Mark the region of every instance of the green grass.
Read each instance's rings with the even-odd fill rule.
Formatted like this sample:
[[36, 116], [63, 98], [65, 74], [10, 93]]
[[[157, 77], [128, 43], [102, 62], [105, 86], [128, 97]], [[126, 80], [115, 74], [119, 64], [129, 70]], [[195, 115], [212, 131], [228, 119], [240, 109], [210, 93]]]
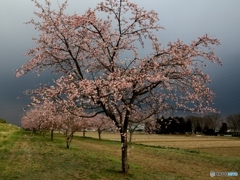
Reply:
[[19, 179], [28, 180], [41, 179], [69, 179], [82, 179], [86, 180], [97, 179], [104, 179], [108, 180], [115, 179], [141, 179], [145, 180], [160, 179], [211, 179], [209, 175], [210, 171], [224, 172], [233, 171], [240, 172], [240, 156], [222, 156], [212, 153], [199, 150], [178, 148], [178, 147], [157, 146], [142, 144], [133, 144], [129, 153], [130, 173], [128, 176], [119, 173], [121, 169], [120, 150], [121, 145], [118, 141], [100, 140], [89, 138], [74, 137], [73, 141], [71, 144], [70, 149], [66, 149], [64, 138], [61, 134], [55, 134], [54, 141], [50, 141], [50, 136], [48, 135], [44, 138], [39, 135], [35, 135], [31, 136], [30, 132], [21, 131], [16, 128], [11, 130], [5, 139], [0, 141], [0, 179], [6, 180]]

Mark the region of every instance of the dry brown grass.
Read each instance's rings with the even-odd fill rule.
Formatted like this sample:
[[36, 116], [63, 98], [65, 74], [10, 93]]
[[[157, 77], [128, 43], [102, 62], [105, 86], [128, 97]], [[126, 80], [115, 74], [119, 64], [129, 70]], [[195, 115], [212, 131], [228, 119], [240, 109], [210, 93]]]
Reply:
[[[159, 135], [155, 134], [135, 133], [133, 136], [132, 142], [135, 143], [148, 145], [159, 146], [178, 148], [185, 149], [191, 149], [209, 153], [216, 154], [222, 156], [240, 156], [240, 138], [233, 137], [213, 136], [208, 136], [186, 135]], [[102, 139], [114, 140], [119, 141], [120, 137], [119, 133], [102, 132]], [[86, 136], [96, 138], [98, 138], [97, 132], [88, 132], [87, 131]], [[75, 135], [82, 136], [80, 132]]]
[[[235, 157], [238, 157], [237, 147], [239, 150], [240, 139], [236, 138], [224, 137], [193, 136], [175, 135], [157, 135], [153, 134], [149, 135], [143, 134], [134, 134], [133, 142], [138, 144], [160, 146], [165, 146], [165, 148], [157, 148], [155, 149], [147, 146], [139, 147], [135, 144], [133, 144], [134, 147], [131, 151], [129, 158], [130, 163], [137, 164], [144, 168], [141, 171], [151, 173], [162, 173], [178, 175], [184, 179], [212, 179], [209, 175], [210, 171], [227, 172], [240, 169], [234, 166], [240, 163], [234, 161]], [[103, 154], [107, 152], [109, 156], [120, 157], [120, 145], [118, 149], [94, 143], [90, 144], [86, 141], [87, 144], [83, 147], [87, 147], [90, 150], [96, 149]], [[119, 140], [119, 134], [108, 133], [106, 132], [102, 135], [102, 139]], [[86, 136], [90, 137], [97, 138], [97, 132], [87, 132]], [[189, 150], [197, 150], [192, 153], [187, 153], [190, 151], [184, 151], [184, 149]], [[167, 147], [178, 148], [180, 150], [168, 148]], [[227, 179], [227, 177], [221, 177], [221, 179]], [[231, 151], [226, 150], [231, 148]], [[237, 179], [236, 177], [231, 179]], [[205, 152], [207, 153], [200, 153]]]

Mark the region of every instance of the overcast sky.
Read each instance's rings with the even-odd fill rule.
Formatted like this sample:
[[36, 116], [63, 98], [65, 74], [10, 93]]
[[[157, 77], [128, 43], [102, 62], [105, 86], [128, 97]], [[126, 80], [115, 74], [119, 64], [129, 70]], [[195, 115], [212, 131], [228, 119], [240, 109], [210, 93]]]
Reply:
[[[235, 113], [240, 113], [240, 34], [240, 13], [239, 9], [240, 5], [240, 0], [184, 0], [132, 0], [140, 6], [150, 10], [154, 10], [159, 13], [160, 23], [165, 29], [160, 32], [158, 36], [164, 46], [170, 41], [174, 41], [179, 38], [187, 44], [198, 37], [207, 33], [212, 37], [220, 39], [222, 45], [215, 48], [218, 55], [223, 63], [223, 67], [215, 64], [207, 66], [206, 72], [210, 74], [212, 78], [211, 88], [216, 94], [214, 107], [221, 111], [223, 116]], [[45, 73], [38, 77], [32, 73], [17, 79], [14, 74], [14, 69], [18, 68], [29, 59], [23, 55], [27, 50], [35, 46], [32, 37], [37, 37], [38, 34], [32, 25], [25, 25], [24, 23], [35, 17], [33, 13], [36, 8], [31, 0], [0, 0], [0, 21], [1, 25], [0, 30], [0, 118], [6, 119], [9, 123], [20, 124], [22, 110], [20, 109], [25, 108], [29, 100], [26, 96], [21, 99], [17, 99], [18, 96], [23, 96], [23, 91], [31, 88], [35, 88], [37, 84], [50, 82], [52, 78], [51, 74]], [[84, 13], [89, 7], [94, 7], [102, 0], [69, 0], [69, 5], [67, 11], [70, 14], [76, 12], [80, 14]], [[57, 0], [61, 3], [64, 0]], [[39, 0], [40, 3], [45, 1]], [[52, 0], [53, 3], [58, 1]], [[55, 3], [53, 7], [57, 7]]]

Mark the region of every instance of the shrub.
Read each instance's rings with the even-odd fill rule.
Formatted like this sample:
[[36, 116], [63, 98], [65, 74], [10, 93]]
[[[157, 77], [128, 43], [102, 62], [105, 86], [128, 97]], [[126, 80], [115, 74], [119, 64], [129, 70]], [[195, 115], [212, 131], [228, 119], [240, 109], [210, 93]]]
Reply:
[[6, 120], [2, 119], [0, 119], [0, 123], [6, 123]]

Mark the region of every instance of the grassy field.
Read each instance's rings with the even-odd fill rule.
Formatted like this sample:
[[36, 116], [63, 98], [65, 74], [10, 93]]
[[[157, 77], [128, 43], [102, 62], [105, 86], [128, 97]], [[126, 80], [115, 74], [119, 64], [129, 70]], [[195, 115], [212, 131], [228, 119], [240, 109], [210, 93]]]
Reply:
[[[240, 138], [236, 137], [211, 136], [191, 135], [162, 135], [139, 133], [134, 133], [133, 136], [132, 142], [140, 144], [157, 146], [170, 147], [184, 149], [190, 149], [202, 152], [205, 152], [219, 155], [220, 156], [227, 156], [240, 157]], [[118, 133], [111, 133], [103, 132], [102, 135], [102, 139], [120, 141], [120, 137]], [[99, 138], [98, 137], [96, 132], [88, 132], [87, 131], [86, 136], [95, 138]], [[77, 133], [77, 135], [81, 136], [83, 134], [81, 133]]]
[[[64, 138], [61, 134], [56, 133], [52, 143], [48, 134], [45, 138], [39, 135], [34, 135], [11, 126], [2, 128], [0, 124], [0, 179], [3, 180], [21, 179], [26, 180], [41, 179], [69, 179], [107, 179], [138, 179], [148, 180], [157, 179], [212, 179], [209, 175], [210, 171], [223, 172], [235, 171], [240, 173], [240, 157], [237, 148], [240, 149], [240, 139], [235, 138], [215, 137], [177, 136], [165, 136], [138, 134], [134, 135], [132, 144], [129, 153], [130, 173], [127, 177], [118, 172], [121, 170], [120, 151], [121, 144], [118, 142], [119, 134], [104, 133], [101, 137], [105, 140], [98, 140], [93, 137], [97, 137], [96, 132], [87, 132], [86, 136], [93, 136], [85, 138], [75, 136], [70, 148], [66, 150]], [[216, 179], [230, 179], [222, 177]], [[116, 140], [111, 141], [106, 139]], [[239, 179], [237, 177], [232, 179]]]

